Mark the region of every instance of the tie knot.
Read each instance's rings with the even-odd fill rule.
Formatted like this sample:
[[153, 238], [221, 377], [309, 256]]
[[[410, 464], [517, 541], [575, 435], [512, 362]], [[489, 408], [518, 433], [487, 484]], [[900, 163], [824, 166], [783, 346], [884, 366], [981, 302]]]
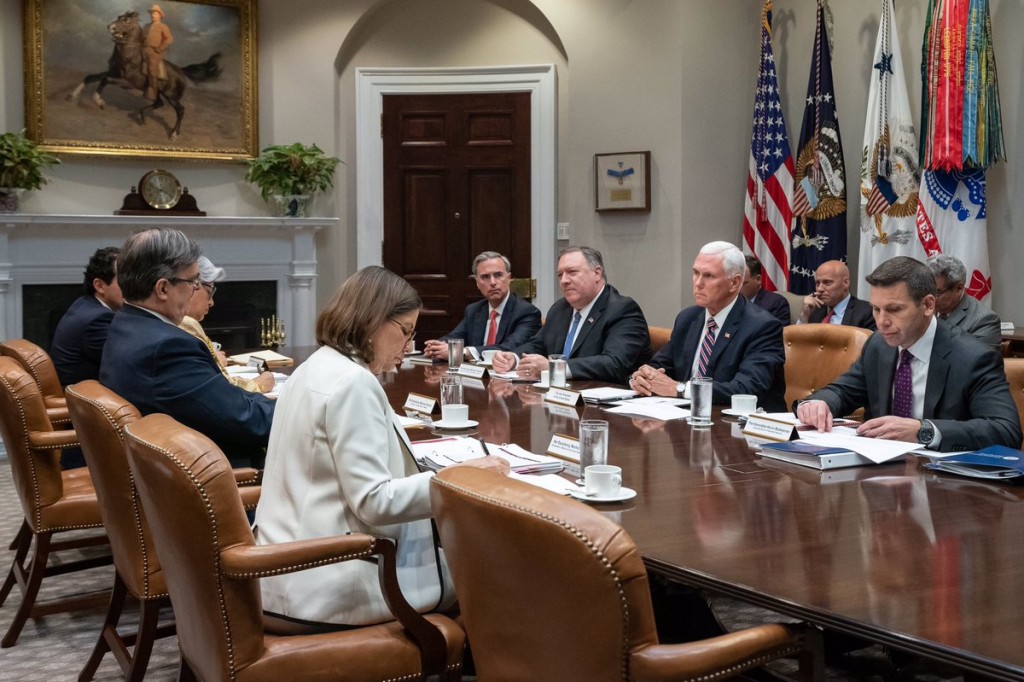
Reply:
[[580, 311], [576, 311], [573, 318], [575, 322], [579, 322], [580, 318], [581, 320], [581, 315]]
[[710, 332], [714, 332], [717, 327], [717, 324], [714, 317], [708, 317], [707, 328]]
[[496, 309], [492, 309], [490, 315], [490, 317], [492, 321], [496, 318], [498, 317], [498, 312]]
[[914, 356], [910, 353], [908, 349], [902, 349], [900, 352], [899, 361], [901, 365], [908, 364], [911, 362]]

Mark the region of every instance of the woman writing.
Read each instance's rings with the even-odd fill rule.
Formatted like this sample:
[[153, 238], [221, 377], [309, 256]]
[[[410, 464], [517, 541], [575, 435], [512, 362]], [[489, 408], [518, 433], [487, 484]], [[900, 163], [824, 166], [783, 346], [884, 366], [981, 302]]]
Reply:
[[[395, 416], [377, 376], [400, 365], [407, 342], [413, 337], [421, 303], [414, 289], [402, 278], [381, 267], [370, 266], [352, 275], [338, 290], [317, 319], [318, 350], [290, 376], [279, 399], [270, 438], [261, 498], [256, 514], [257, 543], [268, 544], [355, 532], [389, 536], [397, 541], [399, 583], [408, 602], [421, 613], [447, 607], [454, 603], [454, 594], [441, 553], [435, 547], [431, 525], [428, 486], [432, 473], [420, 471], [399, 438]], [[268, 628], [285, 633], [309, 632], [382, 622], [393, 618], [381, 594], [374, 563], [351, 561], [302, 572], [262, 579], [262, 593]], [[485, 457], [463, 464], [507, 471], [507, 465], [501, 458]]]

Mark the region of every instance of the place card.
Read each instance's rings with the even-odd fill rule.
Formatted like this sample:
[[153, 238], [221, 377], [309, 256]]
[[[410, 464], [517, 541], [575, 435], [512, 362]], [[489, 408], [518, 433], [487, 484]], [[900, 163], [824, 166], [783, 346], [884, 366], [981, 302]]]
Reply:
[[574, 437], [562, 434], [554, 434], [546, 451], [547, 454], [578, 463], [580, 459], [580, 447], [579, 440]]
[[440, 412], [437, 400], [431, 397], [411, 392], [403, 406], [403, 410], [429, 415]]
[[553, 403], [546, 403], [545, 408], [550, 414], [577, 421], [579, 420], [579, 415], [577, 408], [569, 406]]
[[569, 389], [553, 387], [550, 387], [544, 397], [544, 401], [569, 406], [575, 406], [581, 400], [581, 396], [580, 392]]
[[794, 440], [797, 436], [795, 423], [775, 419], [763, 414], [752, 413], [748, 416], [746, 424], [743, 430], [744, 435], [780, 442]]
[[457, 375], [478, 379], [482, 378], [487, 370], [486, 367], [482, 366], [474, 365], [463, 363], [456, 372]]

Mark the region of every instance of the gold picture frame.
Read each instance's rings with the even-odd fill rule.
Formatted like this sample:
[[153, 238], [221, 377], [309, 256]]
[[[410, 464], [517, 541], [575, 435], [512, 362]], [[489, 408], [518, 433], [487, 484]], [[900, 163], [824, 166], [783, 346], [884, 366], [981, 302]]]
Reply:
[[626, 211], [647, 212], [651, 210], [651, 190], [650, 185], [651, 151], [638, 151], [635, 152], [595, 154], [595, 210], [599, 212], [610, 211]]
[[[236, 161], [254, 158], [258, 151], [257, 98], [256, 0], [161, 0], [156, 6], [149, 0], [126, 3], [122, 0], [25, 0], [24, 29], [26, 125], [29, 137], [56, 154]], [[144, 43], [154, 7], [158, 7], [171, 40], [160, 58], [148, 60]], [[156, 96], [147, 97], [152, 91], [148, 73], [156, 73]]]

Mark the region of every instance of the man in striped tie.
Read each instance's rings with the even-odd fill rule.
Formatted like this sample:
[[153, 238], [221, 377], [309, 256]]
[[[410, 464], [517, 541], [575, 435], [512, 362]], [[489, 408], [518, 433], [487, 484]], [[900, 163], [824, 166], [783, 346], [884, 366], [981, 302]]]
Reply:
[[745, 257], [737, 247], [727, 242], [717, 241], [704, 245], [693, 263], [693, 293], [696, 305], [683, 310], [677, 316], [669, 342], [650, 362], [632, 375], [631, 386], [642, 395], [676, 396], [682, 394], [687, 381], [694, 377], [713, 378], [713, 403], [729, 404], [733, 394], [752, 394], [758, 396], [758, 405], [769, 411], [785, 410], [784, 346], [781, 322], [768, 312], [739, 295], [746, 266]]

